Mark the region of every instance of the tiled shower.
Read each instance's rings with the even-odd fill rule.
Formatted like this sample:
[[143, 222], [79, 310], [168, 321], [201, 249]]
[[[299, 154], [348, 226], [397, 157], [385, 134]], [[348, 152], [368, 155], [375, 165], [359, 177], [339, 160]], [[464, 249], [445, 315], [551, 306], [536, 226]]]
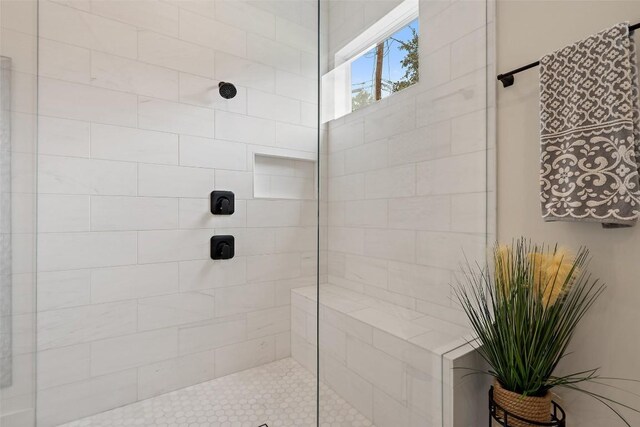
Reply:
[[[484, 262], [486, 244], [493, 239], [493, 95], [486, 84], [493, 73], [493, 10], [491, 1], [463, 0], [1, 0], [0, 6], [2, 70], [2, 231], [2, 276], [0, 426], [116, 425], [287, 426], [463, 426], [485, 417], [473, 394], [484, 384], [451, 368], [480, 363], [467, 340], [469, 328], [450, 290], [465, 258]], [[335, 77], [367, 49], [410, 21], [419, 21], [419, 82], [352, 112], [351, 91]], [[234, 192], [233, 215], [213, 215], [210, 195], [215, 189]], [[211, 236], [234, 236], [234, 258], [212, 260]], [[232, 82], [238, 93], [228, 100], [219, 94], [219, 82]], [[346, 62], [341, 55], [358, 42], [362, 47]], [[335, 114], [343, 97], [349, 98], [347, 114]]]

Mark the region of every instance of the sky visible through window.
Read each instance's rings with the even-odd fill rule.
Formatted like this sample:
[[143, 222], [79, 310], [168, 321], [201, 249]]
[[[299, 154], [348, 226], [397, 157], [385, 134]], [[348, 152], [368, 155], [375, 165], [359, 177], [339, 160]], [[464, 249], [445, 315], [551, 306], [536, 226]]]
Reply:
[[[417, 43], [411, 44], [415, 34], [419, 34], [419, 19], [415, 20], [399, 30], [384, 41], [382, 74], [381, 85], [383, 98], [416, 82], [417, 78]], [[352, 107], [353, 111], [375, 102], [376, 66], [377, 49], [374, 47], [351, 63]], [[403, 61], [413, 51], [415, 60], [407, 61], [407, 65], [403, 67]], [[416, 71], [413, 79], [407, 77], [407, 71], [413, 67]], [[405, 49], [401, 48], [404, 43]]]

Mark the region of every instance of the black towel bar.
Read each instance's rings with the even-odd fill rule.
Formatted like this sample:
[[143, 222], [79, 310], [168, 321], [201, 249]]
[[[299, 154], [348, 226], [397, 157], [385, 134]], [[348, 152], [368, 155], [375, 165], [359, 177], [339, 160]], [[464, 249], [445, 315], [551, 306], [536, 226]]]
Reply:
[[[518, 68], [506, 73], [497, 75], [497, 79], [502, 83], [505, 88], [514, 85], [514, 75], [521, 72], [535, 67], [541, 64], [537, 61]], [[640, 28], [640, 23], [629, 26], [629, 31], [632, 32], [635, 30]]]

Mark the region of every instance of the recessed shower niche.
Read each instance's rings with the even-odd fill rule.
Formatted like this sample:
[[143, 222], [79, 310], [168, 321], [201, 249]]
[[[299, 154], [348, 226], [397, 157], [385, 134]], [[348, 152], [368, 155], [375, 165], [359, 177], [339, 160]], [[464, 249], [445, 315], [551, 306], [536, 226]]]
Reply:
[[312, 200], [316, 198], [316, 161], [312, 159], [293, 157], [286, 157], [255, 153], [254, 162], [254, 198], [282, 199]]

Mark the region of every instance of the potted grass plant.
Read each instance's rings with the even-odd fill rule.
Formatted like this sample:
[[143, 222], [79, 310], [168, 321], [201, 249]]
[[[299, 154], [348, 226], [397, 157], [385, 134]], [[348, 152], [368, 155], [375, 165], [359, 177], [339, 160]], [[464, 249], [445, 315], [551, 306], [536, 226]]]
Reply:
[[[626, 425], [630, 425], [615, 405], [639, 412], [633, 408], [581, 387], [582, 383], [602, 384], [601, 380], [617, 380], [598, 376], [598, 368], [560, 375], [555, 374], [558, 364], [567, 354], [568, 346], [580, 321], [605, 289], [604, 285], [587, 273], [588, 251], [582, 247], [575, 255], [557, 246], [535, 245], [524, 239], [519, 239], [509, 246], [497, 245], [493, 249], [493, 266], [468, 266], [455, 291], [475, 333], [477, 340], [471, 343], [490, 368], [480, 372], [494, 377], [493, 398], [499, 409], [497, 416], [502, 417], [504, 411], [535, 423], [547, 423], [551, 421], [551, 390], [560, 387], [585, 393], [611, 409]], [[508, 425], [512, 427], [528, 427], [535, 424], [509, 418]]]

